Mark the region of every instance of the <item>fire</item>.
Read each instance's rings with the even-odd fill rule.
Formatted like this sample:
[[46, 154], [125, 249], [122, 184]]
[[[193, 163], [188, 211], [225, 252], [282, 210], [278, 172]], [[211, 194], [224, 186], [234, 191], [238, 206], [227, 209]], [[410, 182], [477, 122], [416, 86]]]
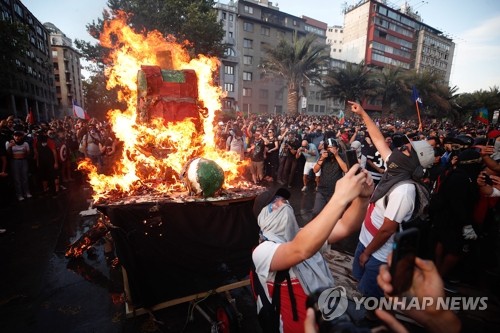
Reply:
[[[114, 132], [119, 140], [123, 141], [123, 152], [119, 161], [114, 164], [112, 174], [101, 174], [89, 160], [82, 161], [77, 168], [88, 173], [89, 182], [92, 187], [94, 202], [106, 198], [141, 194], [166, 195], [172, 192], [186, 190], [179, 177], [184, 165], [192, 158], [197, 156], [212, 160], [221, 166], [225, 174], [225, 189], [239, 186], [237, 181], [239, 172], [245, 165], [236, 154], [219, 150], [215, 144], [214, 125], [216, 111], [221, 109], [221, 98], [224, 92], [213, 81], [213, 76], [220, 65], [218, 59], [201, 55], [192, 59], [186, 49], [188, 42], [178, 43], [173, 36], [164, 37], [156, 30], [143, 35], [135, 32], [126, 24], [126, 15], [122, 13], [116, 19], [106, 22], [100, 41], [102, 45], [112, 50], [108, 62], [110, 66], [106, 72], [108, 88], [119, 87], [119, 100], [126, 102], [126, 110], [108, 110], [108, 117]], [[200, 120], [190, 117], [174, 122], [166, 122], [161, 118], [154, 118], [147, 122], [140, 121], [137, 110], [139, 98], [138, 73], [142, 66], [159, 66], [162, 61], [158, 55], [166, 51], [170, 53], [172, 70], [194, 70], [197, 77], [198, 101], [201, 109], [205, 111], [201, 117], [201, 130], [199, 126]]]

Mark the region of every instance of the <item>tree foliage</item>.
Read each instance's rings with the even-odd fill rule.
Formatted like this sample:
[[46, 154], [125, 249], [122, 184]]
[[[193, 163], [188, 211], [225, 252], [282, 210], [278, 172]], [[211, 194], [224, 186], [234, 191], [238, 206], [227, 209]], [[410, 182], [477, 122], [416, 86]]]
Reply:
[[[217, 22], [217, 11], [213, 8], [214, 0], [108, 0], [107, 5], [110, 10], [103, 10], [102, 17], [98, 18], [87, 25], [87, 32], [98, 41], [103, 29], [105, 22], [116, 17], [119, 11], [127, 13], [128, 24], [138, 33], [146, 33], [153, 30], [159, 30], [164, 36], [173, 35], [180, 43], [186, 40], [190, 42], [189, 51], [193, 56], [200, 54], [219, 56], [223, 54], [224, 47], [221, 43], [224, 33], [221, 22]], [[98, 43], [92, 43], [81, 40], [75, 40], [75, 45], [85, 59], [94, 64], [86, 68], [93, 76], [85, 83], [86, 105], [91, 112], [105, 108], [111, 109], [116, 98], [116, 92], [104, 90], [106, 85], [102, 85], [107, 56], [110, 50], [103, 47]]]
[[295, 33], [291, 42], [285, 39], [281, 39], [277, 46], [267, 46], [260, 67], [264, 74], [278, 77], [284, 80], [288, 88], [287, 101], [287, 107], [288, 113], [294, 115], [298, 113], [298, 100], [300, 87], [305, 94], [306, 89], [305, 86], [307, 82], [319, 83], [321, 79], [321, 70], [327, 66], [329, 61], [328, 46], [317, 42], [317, 36], [310, 34], [300, 38]]
[[350, 63], [346, 63], [345, 68], [336, 68], [329, 70], [323, 80], [323, 93], [326, 98], [339, 98], [344, 100], [361, 101], [370, 97], [376, 96], [377, 92], [377, 83], [374, 76], [373, 68], [365, 65], [364, 61], [362, 61], [358, 64]]

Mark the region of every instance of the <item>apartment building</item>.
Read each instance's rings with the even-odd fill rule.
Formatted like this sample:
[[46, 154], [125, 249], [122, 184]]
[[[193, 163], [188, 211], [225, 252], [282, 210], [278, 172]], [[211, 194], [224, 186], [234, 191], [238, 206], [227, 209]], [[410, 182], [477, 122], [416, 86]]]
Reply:
[[343, 40], [344, 30], [343, 26], [333, 25], [334, 26], [329, 26], [326, 32], [326, 37], [327, 37], [326, 41], [330, 46], [330, 57], [334, 59], [341, 59], [342, 52], [343, 46]]
[[[346, 8], [344, 20], [344, 34], [342, 55], [338, 58], [346, 61], [357, 63], [364, 60], [366, 64], [381, 67], [388, 65], [397, 66], [406, 69], [415, 69], [419, 72], [425, 70], [429, 70], [439, 73], [444, 84], [449, 84], [454, 48], [454, 43], [440, 31], [422, 22], [420, 16], [412, 11], [411, 7], [406, 4], [399, 8], [393, 8], [384, 1], [366, 0]], [[380, 105], [368, 105], [368, 109], [380, 110]]]
[[[21, 23], [27, 27], [29, 43], [29, 48], [15, 60], [15, 73], [7, 75], [0, 89], [0, 118], [12, 115], [24, 119], [31, 110], [37, 121], [50, 119], [56, 117], [56, 98], [53, 74], [48, 31], [19, 0], [0, 0], [0, 20], [9, 23]], [[0, 71], [5, 71], [5, 68], [0, 68]]]
[[[223, 111], [242, 111], [245, 115], [252, 114], [282, 114], [287, 112], [287, 85], [282, 79], [265, 77], [259, 66], [265, 54], [265, 48], [276, 46], [283, 37], [291, 41], [295, 32], [300, 36], [304, 36], [308, 33], [313, 33], [319, 36], [319, 42], [325, 43], [327, 24], [310, 18], [294, 16], [280, 11], [275, 3], [265, 0], [255, 0], [253, 1], [230, 1], [226, 3], [217, 3], [218, 18], [222, 23], [226, 33], [223, 42], [227, 45], [225, 56], [221, 61], [220, 78], [220, 84], [227, 96], [223, 99]], [[299, 110], [304, 113], [319, 114], [326, 114], [326, 101], [321, 98], [318, 87], [310, 85], [306, 92], [302, 92], [299, 104]]]
[[52, 62], [53, 68], [57, 102], [57, 112], [58, 117], [62, 117], [66, 115], [73, 116], [72, 109], [73, 101], [76, 101], [80, 106], [84, 107], [83, 103], [84, 101], [83, 96], [80, 57], [82, 56], [73, 48], [71, 39], [67, 37], [64, 33], [53, 24], [48, 22], [43, 24], [50, 33], [50, 38]]

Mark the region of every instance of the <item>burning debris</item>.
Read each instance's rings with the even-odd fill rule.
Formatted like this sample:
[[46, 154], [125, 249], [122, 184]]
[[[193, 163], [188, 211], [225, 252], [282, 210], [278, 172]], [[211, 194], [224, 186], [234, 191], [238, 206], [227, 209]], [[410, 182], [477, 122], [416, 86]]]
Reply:
[[[126, 18], [124, 14], [106, 23], [101, 38], [101, 45], [112, 49], [108, 63], [112, 65], [107, 70], [107, 88], [119, 87], [119, 99], [127, 104], [127, 110], [109, 110], [108, 117], [113, 131], [123, 143], [123, 154], [113, 167], [113, 174], [107, 175], [98, 173], [97, 168], [88, 160], [81, 162], [77, 168], [88, 173], [89, 182], [93, 190], [94, 203], [107, 202], [133, 196], [144, 196], [177, 200], [180, 192], [206, 197], [222, 195], [235, 189], [253, 187], [240, 177], [249, 162], [241, 161], [236, 153], [219, 150], [215, 144], [214, 126], [216, 111], [221, 109], [222, 90], [212, 81], [220, 63], [217, 58], [200, 55], [192, 59], [185, 47], [188, 42], [178, 44], [172, 35], [165, 38], [156, 30], [145, 35], [135, 33], [126, 23]], [[196, 171], [190, 176], [189, 171], [194, 160], [207, 161], [197, 165], [215, 165], [208, 182]]]

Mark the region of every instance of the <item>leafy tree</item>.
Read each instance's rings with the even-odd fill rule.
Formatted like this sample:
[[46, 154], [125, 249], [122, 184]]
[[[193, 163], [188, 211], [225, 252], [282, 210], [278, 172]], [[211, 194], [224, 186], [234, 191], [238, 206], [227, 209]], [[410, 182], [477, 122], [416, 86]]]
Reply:
[[367, 98], [376, 96], [378, 84], [375, 79], [374, 69], [365, 65], [363, 60], [359, 64], [347, 63], [345, 68], [336, 68], [329, 70], [323, 80], [323, 93], [326, 98], [338, 98], [346, 100], [361, 101]]
[[27, 29], [25, 25], [18, 22], [11, 23], [11, 22], [4, 20], [0, 20], [0, 50], [2, 50], [0, 53], [0, 90], [12, 88], [14, 76], [18, 73], [18, 67], [15, 62], [16, 59], [21, 59], [25, 57], [25, 50], [29, 48]]
[[407, 104], [402, 106], [403, 112], [401, 113], [408, 115], [415, 112], [415, 106], [411, 100], [412, 88], [414, 87], [419, 91], [419, 95], [422, 100], [424, 106], [421, 112], [422, 118], [424, 115], [442, 118], [443, 117], [449, 116], [453, 118], [451, 100], [457, 88], [450, 88], [446, 85], [442, 83], [441, 78], [438, 73], [430, 71], [425, 71], [418, 73], [415, 71], [407, 71], [405, 74], [405, 96], [408, 96], [406, 100]]
[[91, 76], [82, 83], [84, 95], [86, 108], [88, 111], [90, 116], [101, 120], [105, 120], [107, 111], [111, 109], [122, 109], [126, 108], [125, 102], [120, 103], [117, 99], [118, 89], [114, 88], [110, 90], [107, 90], [106, 85], [106, 79], [103, 71], [94, 71], [94, 75]]
[[298, 114], [298, 104], [299, 90], [306, 91], [304, 87], [307, 82], [319, 83], [321, 78], [321, 70], [327, 66], [329, 59], [328, 50], [328, 46], [317, 42], [317, 36], [309, 34], [301, 38], [295, 33], [291, 42], [285, 39], [281, 39], [277, 46], [273, 47], [269, 46], [265, 47], [265, 54], [262, 60], [260, 67], [264, 74], [281, 78], [285, 81], [288, 90], [287, 99], [287, 107], [288, 113], [294, 115]]
[[476, 110], [483, 107], [487, 108], [489, 111], [490, 122], [493, 115], [492, 111], [496, 110], [500, 110], [500, 92], [498, 86], [494, 86], [489, 88], [489, 90], [482, 90], [476, 91], [472, 93], [466, 93], [458, 95], [454, 101], [455, 107], [460, 110], [461, 114], [463, 114], [463, 118], [468, 118], [473, 115]]
[[[192, 55], [202, 54], [218, 56], [222, 55], [224, 47], [221, 43], [224, 33], [221, 22], [217, 22], [217, 13], [213, 6], [215, 1], [207, 0], [108, 0], [107, 6], [110, 10], [103, 10], [102, 17], [98, 18], [87, 25], [87, 30], [92, 37], [98, 40], [103, 30], [105, 22], [117, 17], [120, 11], [127, 14], [128, 23], [136, 32], [145, 34], [153, 30], [159, 30], [164, 36], [173, 35], [180, 42], [186, 40], [191, 43], [188, 48]], [[95, 44], [81, 40], [75, 40], [75, 45], [86, 59], [94, 65], [86, 69], [92, 73], [92, 77], [85, 83], [86, 106], [94, 114], [99, 114], [104, 109], [116, 108], [116, 91], [106, 91], [104, 83], [104, 71], [107, 65], [106, 60], [110, 50], [103, 47], [99, 44]]]

